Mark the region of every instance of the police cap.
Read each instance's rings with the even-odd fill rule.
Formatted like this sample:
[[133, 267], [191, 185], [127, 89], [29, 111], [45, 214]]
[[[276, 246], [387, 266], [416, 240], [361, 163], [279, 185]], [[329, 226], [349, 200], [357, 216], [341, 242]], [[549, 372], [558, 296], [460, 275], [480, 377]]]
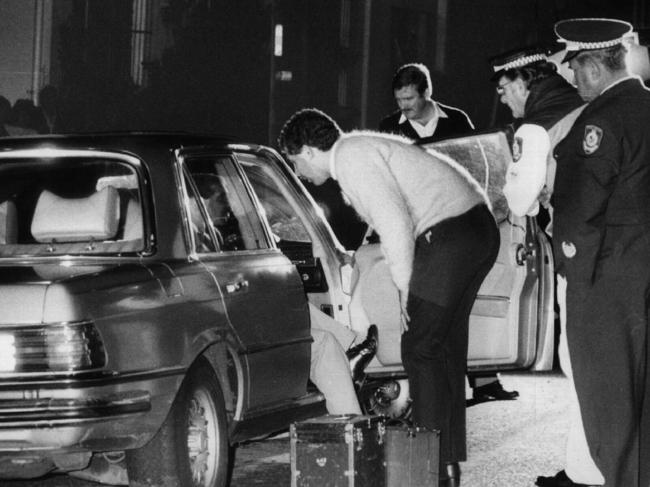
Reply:
[[509, 51], [490, 58], [489, 62], [492, 66], [494, 73], [490, 79], [492, 81], [496, 81], [508, 70], [520, 68], [538, 62], [547, 60], [546, 52], [543, 48], [537, 47], [526, 47]]
[[625, 21], [614, 19], [590, 18], [578, 18], [560, 21], [555, 24], [555, 32], [558, 38], [558, 42], [562, 42], [566, 44], [566, 49], [567, 53], [562, 62], [568, 62], [582, 51], [603, 49], [615, 46], [623, 43], [626, 37], [632, 33], [632, 25]]

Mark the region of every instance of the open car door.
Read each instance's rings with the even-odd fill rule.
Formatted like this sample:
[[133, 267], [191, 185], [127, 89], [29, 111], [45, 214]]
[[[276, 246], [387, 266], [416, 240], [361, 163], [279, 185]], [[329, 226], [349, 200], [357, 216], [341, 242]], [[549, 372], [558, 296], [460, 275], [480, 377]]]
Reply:
[[[501, 245], [496, 262], [481, 287], [471, 313], [469, 328], [468, 368], [472, 371], [493, 371], [534, 367], [539, 370], [550, 368], [553, 354], [553, 263], [549, 243], [532, 218], [518, 217], [510, 213], [502, 191], [506, 169], [512, 158], [505, 134], [500, 131], [446, 140], [424, 145], [426, 149], [444, 153], [465, 167], [487, 192], [500, 231]], [[401, 369], [400, 347], [399, 310], [398, 296], [378, 244], [365, 244], [355, 253], [357, 282], [352, 298], [351, 319], [354, 328], [364, 328], [370, 323], [376, 323], [379, 329], [379, 345], [376, 358], [366, 370], [370, 373]]]

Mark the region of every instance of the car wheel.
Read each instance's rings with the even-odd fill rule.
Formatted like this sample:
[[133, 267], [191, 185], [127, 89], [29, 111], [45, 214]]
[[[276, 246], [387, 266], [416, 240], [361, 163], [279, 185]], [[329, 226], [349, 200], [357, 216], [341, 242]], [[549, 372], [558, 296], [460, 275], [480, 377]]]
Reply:
[[127, 464], [130, 486], [135, 487], [153, 486], [162, 487], [224, 487], [228, 484], [230, 451], [228, 441], [226, 413], [222, 391], [212, 367], [205, 359], [199, 358], [189, 371], [166, 419], [161, 428], [151, 441], [139, 449], [127, 452]]

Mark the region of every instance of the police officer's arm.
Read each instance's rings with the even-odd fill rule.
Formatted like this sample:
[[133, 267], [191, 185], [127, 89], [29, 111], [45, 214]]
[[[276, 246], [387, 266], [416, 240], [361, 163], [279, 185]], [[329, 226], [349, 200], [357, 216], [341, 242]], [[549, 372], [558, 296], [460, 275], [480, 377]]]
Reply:
[[407, 295], [411, 275], [414, 250], [414, 225], [408, 209], [395, 180], [378, 149], [366, 141], [347, 139], [339, 146], [336, 153], [338, 182], [347, 198], [355, 209], [380, 236], [382, 249], [395, 284], [403, 296]]
[[509, 164], [506, 174], [506, 181], [503, 191], [511, 211], [517, 216], [534, 215], [538, 210], [538, 198], [544, 186], [546, 180], [547, 158], [550, 148], [550, 138], [547, 131], [542, 126], [531, 124], [522, 124], [515, 133], [513, 144], [513, 162]]

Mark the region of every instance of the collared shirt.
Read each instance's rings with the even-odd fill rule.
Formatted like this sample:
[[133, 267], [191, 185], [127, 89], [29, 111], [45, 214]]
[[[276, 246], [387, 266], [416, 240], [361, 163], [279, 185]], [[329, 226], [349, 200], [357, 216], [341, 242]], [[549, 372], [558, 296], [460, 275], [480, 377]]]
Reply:
[[408, 120], [408, 121], [421, 138], [433, 136], [437, 127], [440, 118], [448, 118], [448, 116], [436, 101], [431, 100], [433, 107], [433, 117], [424, 125], [416, 121], [408, 119], [403, 113], [400, 117], [399, 122], [401, 124]]

